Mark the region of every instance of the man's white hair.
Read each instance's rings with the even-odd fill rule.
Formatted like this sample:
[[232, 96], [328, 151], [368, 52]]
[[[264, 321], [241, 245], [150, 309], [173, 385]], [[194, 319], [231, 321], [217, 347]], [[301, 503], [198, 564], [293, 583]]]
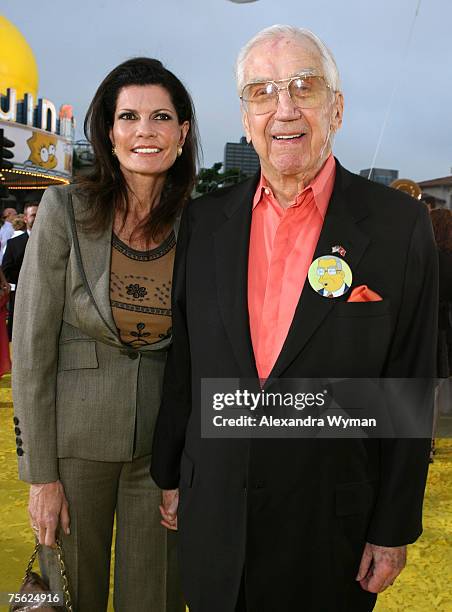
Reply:
[[325, 80], [333, 91], [340, 91], [341, 87], [339, 74], [336, 62], [333, 55], [326, 45], [310, 30], [287, 25], [273, 25], [259, 32], [250, 40], [246, 44], [239, 53], [236, 64], [236, 76], [237, 88], [240, 95], [245, 84], [245, 66], [246, 60], [251, 50], [260, 43], [270, 40], [280, 38], [290, 38], [302, 42], [310, 41], [318, 51], [321, 58]]

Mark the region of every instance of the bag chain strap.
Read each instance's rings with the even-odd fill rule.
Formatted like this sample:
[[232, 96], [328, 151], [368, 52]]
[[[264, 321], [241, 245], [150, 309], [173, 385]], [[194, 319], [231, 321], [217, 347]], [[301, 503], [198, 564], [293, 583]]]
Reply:
[[[57, 538], [56, 543], [55, 550], [59, 563], [59, 568], [62, 581], [62, 585], [64, 598], [64, 602], [67, 612], [73, 612], [72, 604], [70, 595], [65, 563], [64, 562], [63, 553], [60, 542]], [[37, 542], [25, 572], [24, 581], [29, 578], [38, 553], [41, 547], [41, 543]]]

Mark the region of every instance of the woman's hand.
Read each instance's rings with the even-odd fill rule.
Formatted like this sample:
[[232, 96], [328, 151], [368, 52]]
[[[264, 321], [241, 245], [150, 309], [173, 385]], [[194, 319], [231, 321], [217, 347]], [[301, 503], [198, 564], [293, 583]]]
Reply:
[[178, 488], [174, 490], [162, 490], [162, 505], [159, 506], [162, 518], [161, 524], [167, 528], [176, 531], [177, 529], [177, 511], [179, 499], [179, 493]]
[[66, 499], [63, 486], [59, 480], [51, 483], [39, 484], [33, 484], [30, 486], [29, 507], [29, 513], [32, 527], [38, 537], [40, 543], [52, 547], [55, 543], [55, 536], [59, 523], [66, 535], [70, 535], [70, 520], [68, 503]]

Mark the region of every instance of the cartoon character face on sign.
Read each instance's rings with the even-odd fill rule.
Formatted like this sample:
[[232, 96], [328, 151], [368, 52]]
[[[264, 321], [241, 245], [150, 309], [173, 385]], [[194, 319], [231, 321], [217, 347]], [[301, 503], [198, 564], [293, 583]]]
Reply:
[[34, 132], [32, 137], [27, 140], [30, 150], [30, 155], [28, 159], [35, 165], [48, 169], [52, 169], [56, 167], [58, 163], [56, 156], [57, 139], [46, 134], [42, 134], [38, 132]]

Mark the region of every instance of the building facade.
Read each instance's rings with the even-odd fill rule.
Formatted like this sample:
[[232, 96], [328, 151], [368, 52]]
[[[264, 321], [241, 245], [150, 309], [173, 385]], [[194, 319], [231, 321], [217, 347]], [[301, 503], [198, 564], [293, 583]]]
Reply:
[[234, 143], [230, 142], [226, 143], [224, 153], [224, 171], [235, 169], [239, 170], [245, 175], [250, 176], [256, 173], [260, 166], [258, 157], [252, 145], [247, 143], [245, 137], [242, 137], [239, 143]]
[[[370, 180], [389, 186], [393, 181], [398, 179], [399, 174], [398, 170], [378, 168], [371, 169], [364, 169], [360, 171], [359, 175], [366, 178], [370, 178]], [[370, 172], [370, 177], [368, 176]]]
[[423, 192], [436, 198], [437, 204], [450, 210], [452, 210], [452, 175], [445, 177], [423, 181], [418, 183]]

